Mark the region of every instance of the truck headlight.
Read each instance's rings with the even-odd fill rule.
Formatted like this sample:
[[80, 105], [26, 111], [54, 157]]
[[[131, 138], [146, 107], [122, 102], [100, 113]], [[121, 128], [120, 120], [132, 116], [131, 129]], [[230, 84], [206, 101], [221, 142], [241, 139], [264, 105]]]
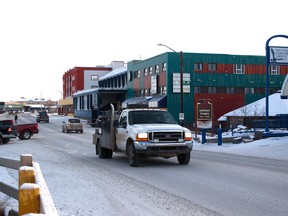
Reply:
[[192, 139], [192, 133], [190, 132], [185, 132], [185, 139], [183, 140], [187, 141], [191, 141]]
[[149, 134], [145, 133], [141, 132], [143, 133], [138, 133], [136, 136], [136, 141], [148, 141], [148, 135]]

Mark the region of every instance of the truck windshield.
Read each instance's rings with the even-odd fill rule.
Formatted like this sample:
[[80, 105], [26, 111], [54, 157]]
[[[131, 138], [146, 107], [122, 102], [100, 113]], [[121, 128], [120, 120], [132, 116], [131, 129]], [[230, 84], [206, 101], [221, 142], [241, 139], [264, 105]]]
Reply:
[[176, 120], [174, 119], [170, 113], [166, 111], [150, 110], [137, 110], [129, 112], [129, 123], [130, 125], [137, 124], [160, 124], [158, 123], [167, 124], [177, 124]]

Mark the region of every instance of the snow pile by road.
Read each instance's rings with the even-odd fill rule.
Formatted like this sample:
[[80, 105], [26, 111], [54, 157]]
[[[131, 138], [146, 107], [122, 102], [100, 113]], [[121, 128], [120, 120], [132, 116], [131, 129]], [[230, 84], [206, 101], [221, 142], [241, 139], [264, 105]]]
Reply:
[[288, 161], [288, 136], [284, 137], [273, 137], [265, 139], [256, 140], [252, 142], [246, 143], [243, 142], [239, 144], [224, 143], [220, 146], [218, 146], [218, 143], [207, 143], [203, 144], [195, 142], [193, 149], [196, 150], [209, 151], [214, 152], [218, 152], [232, 154], [248, 156], [263, 158], [275, 159], [284, 160]]

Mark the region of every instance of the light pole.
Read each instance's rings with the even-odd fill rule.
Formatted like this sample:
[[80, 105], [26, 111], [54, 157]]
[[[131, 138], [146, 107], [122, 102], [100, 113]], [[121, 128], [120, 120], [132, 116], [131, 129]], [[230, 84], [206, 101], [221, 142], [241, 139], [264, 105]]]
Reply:
[[183, 101], [183, 54], [181, 50], [179, 53], [177, 52], [173, 49], [166, 45], [160, 43], [157, 45], [162, 46], [163, 46], [169, 49], [179, 55], [180, 59], [180, 110], [179, 117], [180, 123], [183, 127], [184, 116]]
[[63, 92], [62, 92], [58, 90], [54, 90], [58, 92], [59, 92], [61, 97], [60, 97], [62, 101], [63, 97]]

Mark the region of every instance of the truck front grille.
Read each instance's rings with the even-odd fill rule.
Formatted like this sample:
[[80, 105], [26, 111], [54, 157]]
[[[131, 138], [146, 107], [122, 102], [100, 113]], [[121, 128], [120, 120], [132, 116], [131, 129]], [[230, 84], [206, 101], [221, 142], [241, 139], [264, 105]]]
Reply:
[[184, 140], [184, 131], [172, 131], [166, 132], [168, 131], [163, 132], [159, 131], [151, 131], [149, 132], [148, 133], [148, 137], [150, 142], [158, 142], [162, 143], [177, 142], [183, 142]]

